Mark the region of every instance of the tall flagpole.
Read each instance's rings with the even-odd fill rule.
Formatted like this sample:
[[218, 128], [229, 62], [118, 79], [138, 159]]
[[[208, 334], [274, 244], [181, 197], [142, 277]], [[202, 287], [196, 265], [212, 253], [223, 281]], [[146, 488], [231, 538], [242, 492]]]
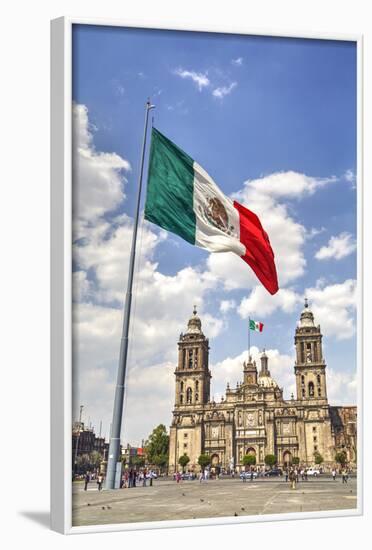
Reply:
[[155, 107], [148, 100], [146, 104], [145, 120], [142, 147], [138, 185], [137, 198], [131, 247], [126, 296], [125, 300], [123, 322], [116, 387], [113, 414], [112, 427], [110, 436], [108, 460], [106, 480], [106, 489], [114, 489], [117, 463], [119, 461], [120, 439], [124, 398], [124, 387], [126, 372], [128, 345], [128, 340], [132, 294], [137, 235], [139, 217], [142, 183], [143, 175], [149, 112]]

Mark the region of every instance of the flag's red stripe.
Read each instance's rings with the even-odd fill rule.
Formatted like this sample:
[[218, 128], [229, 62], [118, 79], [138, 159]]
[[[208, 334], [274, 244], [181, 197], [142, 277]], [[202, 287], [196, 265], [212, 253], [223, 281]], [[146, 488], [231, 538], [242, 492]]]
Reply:
[[259, 219], [255, 214], [234, 200], [234, 207], [238, 210], [240, 222], [240, 241], [246, 248], [246, 254], [240, 257], [251, 267], [260, 281], [271, 294], [275, 294], [278, 290], [278, 282], [276, 268], [274, 258], [274, 254], [271, 247], [268, 235], [263, 228]]

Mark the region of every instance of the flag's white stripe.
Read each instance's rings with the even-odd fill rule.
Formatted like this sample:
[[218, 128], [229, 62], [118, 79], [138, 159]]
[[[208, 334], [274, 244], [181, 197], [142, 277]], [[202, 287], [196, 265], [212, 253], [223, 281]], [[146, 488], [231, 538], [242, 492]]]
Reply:
[[[240, 234], [239, 213], [234, 207], [232, 201], [224, 195], [209, 175], [198, 163], [194, 162], [194, 183], [193, 206], [196, 218], [195, 244], [212, 252], [221, 252], [232, 251], [241, 256], [246, 253], [245, 247], [240, 241]], [[222, 203], [228, 216], [228, 229], [223, 230], [216, 226], [211, 217], [211, 207], [209, 200], [217, 197]]]

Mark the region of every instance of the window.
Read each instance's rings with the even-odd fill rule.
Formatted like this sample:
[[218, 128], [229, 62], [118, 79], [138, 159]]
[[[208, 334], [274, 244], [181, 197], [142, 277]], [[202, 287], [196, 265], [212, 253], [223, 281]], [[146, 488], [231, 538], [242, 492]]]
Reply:
[[184, 385], [183, 381], [181, 381], [180, 386], [180, 390], [182, 393], [184, 389]]
[[304, 386], [305, 380], [305, 378], [303, 374], [301, 377], [301, 382]]
[[198, 348], [196, 348], [194, 354], [194, 368], [197, 368], [198, 364]]
[[183, 396], [181, 393], [180, 398], [180, 404], [183, 404]]
[[188, 444], [186, 443], [184, 443], [183, 446], [184, 449], [187, 449]]
[[302, 389], [302, 397], [305, 397], [305, 389]]
[[191, 369], [192, 367], [192, 357], [193, 351], [194, 350], [190, 349], [188, 351], [188, 368]]
[[192, 402], [192, 390], [189, 386], [189, 388], [187, 388], [186, 395], [186, 400], [187, 404], [191, 404]]
[[199, 381], [196, 381], [195, 384], [195, 390], [198, 391], [199, 389]]
[[319, 374], [317, 376], [317, 382], [320, 386], [321, 380], [321, 378]]
[[318, 450], [318, 446], [316, 445], [314, 445], [314, 452], [316, 452]]
[[312, 429], [314, 433], [315, 433], [317, 429], [314, 425]]
[[309, 382], [308, 387], [309, 395], [310, 397], [314, 397], [314, 386], [313, 382]]
[[313, 436], [313, 442], [315, 442], [316, 444], [317, 440], [317, 436]]
[[195, 401], [197, 404], [199, 400], [199, 396], [197, 392], [195, 395]]
[[187, 438], [188, 437], [188, 433], [186, 431], [184, 434], [184, 438]]
[[321, 394], [321, 389], [319, 386], [318, 391], [318, 395], [320, 398]]

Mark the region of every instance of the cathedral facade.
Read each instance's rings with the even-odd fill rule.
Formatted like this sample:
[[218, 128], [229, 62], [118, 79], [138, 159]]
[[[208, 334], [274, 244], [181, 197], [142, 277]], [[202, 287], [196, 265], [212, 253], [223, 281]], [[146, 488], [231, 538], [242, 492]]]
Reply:
[[335, 454], [339, 451], [345, 451], [350, 464], [356, 464], [356, 427], [357, 411], [355, 406], [345, 407], [333, 407], [329, 405], [327, 395], [326, 366], [322, 350], [322, 337], [320, 326], [315, 325], [313, 315], [306, 300], [295, 334], [296, 359], [294, 369], [296, 384], [296, 398], [292, 395], [290, 400], [283, 399], [283, 392], [271, 375], [267, 356], [264, 350], [260, 358], [260, 369], [251, 358], [243, 364], [243, 380], [233, 389], [227, 384], [225, 396], [218, 402], [210, 399], [209, 341], [203, 333], [201, 322], [195, 309], [189, 321], [186, 333], [180, 335], [178, 346], [178, 364], [175, 371], [175, 403], [170, 431], [169, 467], [171, 473], [180, 469], [179, 458], [185, 454], [190, 458], [188, 469], [198, 471], [198, 459], [201, 454], [210, 454], [212, 467], [218, 467], [230, 471], [243, 469], [243, 455], [250, 454], [255, 456], [257, 466], [265, 466], [265, 455], [274, 454], [280, 467], [289, 466], [295, 457], [305, 466], [314, 465], [314, 456], [319, 453], [323, 458], [323, 467], [335, 464]]

